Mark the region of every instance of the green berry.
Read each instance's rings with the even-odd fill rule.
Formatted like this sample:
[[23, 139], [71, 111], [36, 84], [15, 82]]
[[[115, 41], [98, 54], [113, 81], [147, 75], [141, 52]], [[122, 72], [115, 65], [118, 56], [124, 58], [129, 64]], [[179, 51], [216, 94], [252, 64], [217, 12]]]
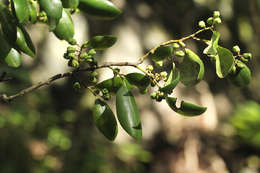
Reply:
[[185, 55], [185, 54], [181, 49], [180, 51], [176, 51], [175, 54], [175, 56], [180, 57], [184, 57]]
[[90, 74], [92, 77], [95, 77], [99, 74], [95, 71], [94, 71]]
[[108, 90], [107, 88], [103, 88], [101, 91], [103, 94], [104, 95], [110, 92]]
[[150, 96], [152, 99], [156, 99], [157, 94], [158, 93], [154, 92], [150, 94]]
[[81, 88], [81, 86], [79, 82], [75, 82], [73, 85], [73, 88], [77, 91], [79, 91]]
[[152, 72], [154, 68], [153, 67], [152, 65], [147, 65], [146, 68], [147, 71]]
[[172, 45], [175, 50], [181, 47], [180, 46], [178, 43], [173, 43], [173, 45]]
[[71, 67], [78, 68], [79, 66], [79, 62], [77, 60], [73, 59], [71, 62]]
[[163, 78], [167, 78], [168, 73], [165, 71], [164, 71], [160, 73], [160, 76]]
[[234, 45], [236, 46], [233, 46], [232, 50], [236, 53], [239, 53], [240, 51], [240, 47], [238, 45]]
[[213, 23], [213, 17], [209, 17], [207, 20], [207, 24], [210, 25], [214, 24]]
[[218, 11], [214, 11], [213, 14], [213, 18], [219, 18], [220, 16], [220, 12]]
[[70, 46], [68, 47], [67, 48], [67, 52], [70, 53], [75, 53], [76, 50], [77, 49], [71, 46]]
[[199, 21], [198, 26], [202, 28], [205, 28], [206, 27], [206, 23], [203, 21]]
[[73, 59], [77, 57], [76, 56], [75, 53], [68, 53], [68, 57], [69, 59]]
[[219, 17], [214, 19], [214, 24], [221, 24], [222, 22], [220, 18]]
[[96, 53], [95, 49], [90, 49], [88, 53], [90, 55], [95, 55]]
[[252, 59], [252, 54], [250, 53], [243, 53], [243, 57], [250, 60]]

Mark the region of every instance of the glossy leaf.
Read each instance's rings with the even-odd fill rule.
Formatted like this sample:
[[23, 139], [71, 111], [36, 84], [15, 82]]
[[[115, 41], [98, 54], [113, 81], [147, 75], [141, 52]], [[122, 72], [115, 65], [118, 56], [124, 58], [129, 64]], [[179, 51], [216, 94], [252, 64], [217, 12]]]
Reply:
[[137, 140], [140, 140], [142, 137], [142, 129], [140, 117], [138, 111], [138, 110], [134, 97], [124, 81], [122, 86], [121, 87], [118, 91], [116, 95], [116, 106], [117, 116], [120, 123], [124, 130], [131, 136]]
[[237, 68], [236, 73], [229, 76], [229, 78], [233, 84], [235, 84], [237, 86], [242, 87], [246, 87], [251, 81], [251, 72], [249, 68], [242, 62], [239, 63], [243, 65], [239, 65], [241, 66]]
[[152, 55], [152, 60], [155, 61], [155, 62], [164, 60], [166, 58], [171, 56], [173, 52], [173, 47], [171, 46], [161, 46], [157, 48]]
[[80, 0], [79, 7], [80, 11], [81, 10], [90, 16], [100, 19], [113, 19], [120, 15], [121, 13], [121, 11], [111, 2], [107, 0]]
[[20, 66], [22, 61], [21, 56], [21, 55], [16, 49], [12, 48], [11, 49], [8, 54], [5, 58], [5, 62], [9, 65], [8, 66], [16, 68]]
[[25, 24], [29, 22], [30, 13], [29, 12], [29, 4], [27, 0], [12, 0], [12, 5], [15, 12], [15, 16], [16, 16], [19, 22], [20, 23]]
[[202, 107], [188, 102], [182, 101], [181, 104], [180, 108], [179, 108], [176, 106], [177, 98], [171, 97], [166, 97], [166, 101], [167, 103], [171, 108], [171, 109], [180, 114], [186, 116], [195, 116], [200, 115], [206, 111], [207, 109], [206, 107]]
[[234, 60], [232, 52], [227, 49], [220, 46], [218, 46], [217, 49], [218, 55], [216, 57], [216, 72], [219, 78], [223, 78], [227, 76], [231, 71], [233, 66], [234, 66]]
[[0, 29], [0, 58], [5, 58], [8, 54], [10, 52], [11, 48], [10, 44], [7, 42], [2, 32], [1, 31]]
[[79, 0], [62, 0], [63, 7], [66, 8], [77, 8], [79, 4]]
[[118, 132], [118, 128], [114, 113], [112, 111], [108, 105], [103, 101], [99, 99], [98, 98], [95, 102], [93, 112], [93, 116], [94, 122], [97, 127], [102, 134], [107, 138], [110, 140], [114, 140], [116, 137]]
[[116, 43], [117, 39], [115, 36], [111, 35], [106, 35], [104, 36], [96, 36], [92, 38], [89, 41], [87, 45], [92, 48], [96, 49], [97, 50], [101, 50], [106, 49], [112, 46]]
[[147, 76], [143, 74], [139, 73], [130, 73], [125, 76], [127, 80], [128, 82], [129, 80], [129, 83], [136, 86], [142, 91], [146, 89], [150, 84], [150, 78]]
[[110, 92], [115, 93], [116, 93], [122, 85], [122, 83], [123, 83], [121, 78], [120, 77], [116, 77], [112, 78], [105, 80], [95, 86], [101, 90], [105, 88]]
[[46, 12], [48, 18], [48, 22], [50, 30], [53, 31], [56, 27], [59, 21], [62, 16], [63, 7], [62, 4], [61, 0], [39, 0], [40, 7]]
[[35, 48], [29, 35], [25, 29], [21, 26], [19, 27], [17, 27], [17, 36], [16, 45], [18, 48], [20, 50], [28, 55], [32, 57], [35, 57]]
[[74, 25], [70, 14], [68, 10], [63, 9], [62, 18], [60, 19], [58, 24], [54, 31], [55, 36], [62, 40], [65, 40], [69, 42], [73, 41], [74, 33]]
[[201, 81], [204, 75], [204, 65], [202, 61], [199, 57], [199, 56], [189, 49], [186, 48], [185, 50], [185, 54], [183, 62], [180, 65], [180, 69], [179, 67], [180, 73], [180, 80], [184, 85], [188, 86], [192, 86], [196, 84], [200, 81]]
[[220, 33], [216, 31], [213, 31], [213, 32], [210, 42], [208, 43], [208, 47], [205, 48], [203, 52], [204, 54], [211, 55], [217, 55], [217, 49], [220, 36]]
[[168, 94], [172, 93], [172, 90], [176, 87], [180, 80], [180, 73], [178, 69], [176, 68], [174, 63], [173, 62], [173, 67], [164, 86], [165, 87], [163, 87], [159, 90], [167, 94]]
[[17, 23], [15, 18], [5, 6], [1, 2], [0, 7], [0, 21], [2, 28], [2, 30], [4, 34], [7, 41], [12, 44], [16, 41], [17, 36], [16, 34], [17, 32], [16, 27]]

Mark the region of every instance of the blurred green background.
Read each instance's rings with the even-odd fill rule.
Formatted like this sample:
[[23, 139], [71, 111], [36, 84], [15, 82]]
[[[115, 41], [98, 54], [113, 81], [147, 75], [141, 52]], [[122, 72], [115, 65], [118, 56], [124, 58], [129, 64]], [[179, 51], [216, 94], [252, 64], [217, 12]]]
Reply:
[[[237, 88], [225, 79], [218, 79], [215, 74], [214, 67], [204, 55], [200, 54], [207, 66], [205, 80], [196, 89], [179, 87], [175, 94], [195, 100], [200, 100], [199, 103], [208, 103], [208, 113], [197, 118], [183, 118], [163, 106], [165, 103], [156, 103], [151, 101], [148, 96], [137, 96], [137, 102], [139, 106], [143, 123], [144, 139], [138, 142], [131, 139], [121, 129], [115, 142], [110, 142], [94, 127], [91, 110], [95, 98], [87, 91], [75, 92], [72, 85], [76, 78], [64, 80], [58, 82], [17, 99], [10, 104], [0, 104], [0, 173], [7, 173], [75, 173], [210, 173], [255, 173], [260, 172], [260, 79], [259, 61], [260, 49], [260, 0], [174, 0], [113, 0], [115, 4], [124, 11], [122, 16], [112, 21], [95, 21], [79, 14], [75, 14], [75, 24], [80, 34], [75, 36], [80, 40], [85, 40], [94, 35], [101, 34], [113, 34], [119, 37], [117, 45], [107, 52], [98, 54], [101, 61], [107, 59], [104, 57], [117, 57], [128, 56], [137, 58], [157, 44], [168, 39], [180, 38], [189, 34], [198, 29], [197, 24], [199, 20], [206, 20], [215, 9], [221, 12], [223, 23], [218, 29], [221, 34], [221, 44], [229, 49], [238, 44], [243, 52], [252, 52], [253, 60], [248, 64], [252, 70], [252, 81], [248, 88]], [[5, 83], [0, 83], [0, 93], [14, 94], [22, 89], [47, 78], [54, 74], [67, 71], [66, 62], [61, 58], [67, 46], [65, 42], [60, 43], [48, 30], [47, 26], [41, 25], [28, 26], [33, 40], [37, 46], [38, 56], [34, 61], [24, 56], [23, 68], [11, 69], [1, 64], [0, 73], [5, 72], [14, 79]], [[193, 42], [187, 42], [192, 49], [198, 52], [203, 52], [204, 45]], [[101, 72], [100, 80], [106, 78]], [[78, 78], [84, 78], [83, 74]], [[110, 104], [114, 104], [113, 99]]]

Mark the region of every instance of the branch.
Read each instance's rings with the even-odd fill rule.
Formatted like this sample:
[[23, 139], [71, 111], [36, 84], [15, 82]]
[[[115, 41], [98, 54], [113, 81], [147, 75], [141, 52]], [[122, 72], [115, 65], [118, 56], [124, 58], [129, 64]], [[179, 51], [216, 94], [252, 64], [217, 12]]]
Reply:
[[84, 69], [78, 69], [68, 72], [61, 74], [57, 74], [51, 77], [47, 80], [42, 82], [40, 82], [29, 87], [20, 91], [19, 93], [9, 96], [8, 96], [5, 94], [0, 95], [0, 101], [3, 102], [8, 103], [15, 99], [31, 92], [35, 90], [44, 86], [50, 85], [52, 83], [57, 80], [69, 77], [72, 77], [74, 74], [82, 72], [91, 71], [95, 70], [96, 69], [105, 68], [113, 66], [127, 66], [138, 67], [136, 66], [140, 63], [139, 62], [135, 63], [131, 62], [107, 62], [99, 66], [86, 68]]

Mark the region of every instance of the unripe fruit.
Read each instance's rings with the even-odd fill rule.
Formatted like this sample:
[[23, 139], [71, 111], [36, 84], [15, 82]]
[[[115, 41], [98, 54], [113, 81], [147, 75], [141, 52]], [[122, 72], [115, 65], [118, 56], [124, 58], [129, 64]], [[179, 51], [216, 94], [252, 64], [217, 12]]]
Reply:
[[218, 11], [214, 11], [213, 14], [214, 19], [215, 18], [219, 18], [220, 16], [220, 12]]
[[198, 26], [202, 28], [205, 28], [206, 27], [206, 23], [203, 21], [199, 21]]
[[174, 50], [178, 49], [179, 47], [180, 49], [180, 45], [177, 43], [173, 43], [173, 45], [172, 45]]
[[243, 67], [238, 69], [234, 75], [230, 75], [230, 78], [231, 82], [237, 86], [241, 87], [245, 87], [250, 83], [251, 79], [251, 72], [249, 68], [244, 64], [244, 66]]
[[154, 92], [150, 94], [150, 96], [152, 99], [156, 99], [157, 94], [158, 93]]
[[71, 67], [78, 68], [79, 66], [79, 62], [77, 60], [73, 59], [71, 62]]
[[214, 24], [221, 24], [222, 22], [220, 18], [215, 18], [214, 20]]
[[243, 53], [243, 57], [247, 59], [251, 59], [250, 60], [252, 59], [252, 54], [250, 53]]
[[238, 45], [234, 45], [236, 46], [233, 46], [232, 50], [236, 53], [239, 53], [240, 51], [240, 49]]
[[96, 53], [95, 49], [90, 49], [88, 53], [90, 55], [95, 55]]
[[152, 72], [154, 68], [153, 67], [152, 65], [148, 65], [146, 68], [147, 71]]
[[207, 24], [210, 25], [214, 24], [213, 23], [213, 17], [209, 17], [207, 20]]

